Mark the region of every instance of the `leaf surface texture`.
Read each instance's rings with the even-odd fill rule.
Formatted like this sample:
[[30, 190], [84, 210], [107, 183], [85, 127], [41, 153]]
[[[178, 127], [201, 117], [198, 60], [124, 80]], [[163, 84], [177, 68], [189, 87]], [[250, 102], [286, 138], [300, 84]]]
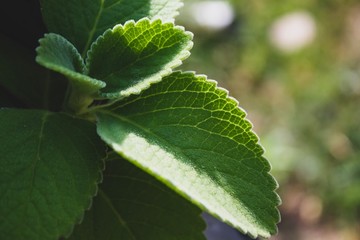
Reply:
[[182, 5], [181, 1], [177, 0], [88, 0], [68, 0], [64, 1], [52, 0], [40, 0], [43, 17], [49, 31], [62, 35], [74, 44], [84, 58], [88, 49], [93, 41], [104, 32], [117, 24], [123, 24], [129, 20], [139, 20], [145, 17], [152, 19], [160, 18], [164, 21], [173, 21], [174, 17], [179, 13], [177, 11]]
[[279, 197], [274, 191], [277, 187], [277, 183], [269, 173], [270, 165], [263, 156], [263, 149], [258, 143], [258, 139], [251, 129], [251, 125], [245, 118], [245, 113], [238, 107], [238, 103], [233, 99], [228, 97], [227, 92], [217, 87], [215, 82], [207, 80], [205, 76], [201, 76], [190, 73], [175, 72], [139, 95], [131, 96], [124, 101], [120, 101], [109, 107], [97, 111], [98, 121], [98, 132], [104, 141], [122, 156], [159, 179], [199, 206], [245, 233], [255, 237], [259, 235], [268, 237], [277, 231], [276, 224], [279, 220], [279, 214], [277, 207], [280, 202]]
[[150, 21], [147, 17], [137, 22], [129, 21], [124, 25], [117, 25], [112, 29], [105, 32], [92, 46], [88, 54], [87, 63], [88, 75], [92, 77], [106, 82], [106, 87], [101, 90], [102, 95], [109, 98], [123, 98], [133, 94], [138, 94], [143, 90], [149, 87], [151, 83], [161, 81], [162, 77], [171, 73], [172, 69], [180, 65], [184, 59], [190, 55], [189, 51], [192, 46], [192, 34], [186, 31], [181, 27], [176, 26], [172, 23], [164, 23], [160, 20]]
[[101, 172], [105, 155], [105, 146], [96, 134], [94, 125], [88, 122], [70, 117], [64, 114], [33, 110], [0, 109], [0, 156], [0, 239], [7, 240], [20, 239], [57, 239], [61, 236], [65, 236], [70, 234], [74, 225], [81, 220], [85, 209], [90, 207], [91, 200], [97, 190], [97, 184], [101, 179]]
[[120, 239], [125, 240], [205, 240], [202, 232], [206, 226], [200, 216], [201, 211], [195, 206], [187, 201], [150, 175], [142, 171], [125, 160], [118, 157], [116, 159], [107, 162], [107, 168], [104, 174], [104, 180], [100, 187], [99, 195], [95, 197], [93, 205], [90, 211], [86, 213], [83, 223], [75, 228], [74, 232], [70, 239], [73, 240], [116, 240]]
[[66, 39], [58, 34], [50, 33], [51, 34], [46, 34], [44, 38], [40, 39], [40, 46], [36, 49], [37, 53], [36, 61], [41, 65], [56, 72], [60, 73], [67, 77], [76, 88], [80, 91], [91, 94], [91, 93], [95, 93], [101, 88], [105, 87], [107, 85], [103, 82], [89, 77], [84, 74], [86, 69], [82, 58], [74, 46]]

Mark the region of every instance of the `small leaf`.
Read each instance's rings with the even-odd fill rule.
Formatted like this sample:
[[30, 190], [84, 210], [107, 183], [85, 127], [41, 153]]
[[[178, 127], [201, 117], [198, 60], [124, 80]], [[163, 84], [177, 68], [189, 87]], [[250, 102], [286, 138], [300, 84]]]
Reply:
[[209, 81], [203, 76], [198, 76], [191, 73], [175, 72], [139, 95], [134, 95], [107, 108], [98, 110], [98, 132], [102, 139], [121, 155], [133, 163], [156, 177], [204, 209], [245, 233], [253, 237], [261, 236], [268, 237], [277, 231], [276, 224], [279, 220], [279, 213], [276, 207], [281, 201], [274, 191], [277, 187], [277, 183], [269, 173], [270, 165], [262, 155], [264, 150], [258, 143], [258, 138], [251, 130], [251, 125], [245, 118], [245, 113], [238, 107], [238, 103], [233, 99], [228, 97], [225, 91], [217, 88], [215, 81]]
[[97, 184], [101, 179], [101, 172], [105, 155], [105, 146], [97, 136], [94, 125], [86, 121], [73, 118], [65, 114], [34, 110], [24, 110], [0, 109], [0, 116], [0, 234], [0, 239], [4, 240], [23, 239], [29, 240], [36, 239], [57, 239], [61, 236], [65, 236], [70, 234], [74, 225], [79, 222], [83, 215], [85, 209], [89, 208], [91, 201], [97, 190]]
[[144, 89], [148, 88], [150, 84], [160, 81], [163, 76], [170, 74], [173, 68], [181, 64], [181, 60], [183, 60], [190, 55], [189, 50], [192, 46], [192, 34], [184, 31], [181, 27], [175, 26], [171, 23], [163, 23], [159, 20], [151, 21], [145, 18], [137, 22], [131, 21], [127, 22], [124, 26], [118, 25], [111, 30], [109, 30], [93, 44], [88, 54], [87, 64], [88, 68], [88, 75], [106, 82], [106, 87], [101, 91], [105, 97], [113, 98], [126, 97], [132, 94], [138, 94]]
[[193, 205], [152, 177], [126, 161], [118, 157], [117, 159], [107, 162], [107, 169], [104, 174], [104, 180], [100, 187], [99, 195], [95, 197], [91, 210], [85, 214], [84, 222], [80, 225], [76, 226], [73, 234], [70, 239], [77, 240], [101, 240], [105, 239], [110, 240], [176, 240], [180, 239], [193, 240], [205, 239], [202, 232], [206, 226], [200, 216], [201, 211]]
[[68, 39], [73, 43], [82, 55], [84, 57], [92, 42], [105, 31], [113, 27], [117, 24], [123, 23], [132, 19], [136, 21], [147, 16], [152, 19], [156, 18], [160, 18], [166, 21], [173, 21], [173, 18], [178, 14], [177, 10], [182, 6], [181, 0], [95, 0], [69, 0], [65, 1], [51, 0], [40, 0], [44, 20], [50, 32], [58, 33]]
[[45, 35], [45, 37], [39, 40], [40, 46], [36, 50], [38, 54], [36, 60], [39, 64], [47, 68], [62, 74], [66, 76], [77, 88], [83, 92], [88, 93], [93, 93], [104, 87], [107, 85], [103, 82], [89, 77], [83, 74], [85, 71], [85, 66], [82, 58], [76, 49], [71, 43], [61, 36], [56, 34], [51, 33]]

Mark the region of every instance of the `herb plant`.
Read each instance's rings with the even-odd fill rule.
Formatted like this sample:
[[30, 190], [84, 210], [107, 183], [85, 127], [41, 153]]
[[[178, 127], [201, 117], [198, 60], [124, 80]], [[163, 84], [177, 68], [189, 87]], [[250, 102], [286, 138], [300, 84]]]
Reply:
[[277, 232], [279, 198], [275, 191], [277, 183], [269, 173], [270, 167], [243, 111], [236, 100], [228, 96], [227, 91], [216, 86], [216, 82], [203, 75], [175, 70], [190, 54], [193, 34], [173, 22], [181, 3], [177, 0], [66, 0], [40, 0], [43, 19], [49, 33], [39, 40], [36, 62], [27, 54], [26, 47], [4, 36], [1, 42], [0, 71], [1, 98], [0, 121], [0, 239], [95, 239], [180, 240], [202, 239], [205, 225], [200, 216], [201, 210], [206, 211], [252, 237], [268, 237]]

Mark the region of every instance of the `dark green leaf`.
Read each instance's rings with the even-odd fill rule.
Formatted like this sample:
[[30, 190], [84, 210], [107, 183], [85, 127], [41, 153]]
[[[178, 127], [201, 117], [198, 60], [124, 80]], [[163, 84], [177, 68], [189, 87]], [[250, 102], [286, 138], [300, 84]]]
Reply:
[[280, 203], [279, 197], [274, 191], [277, 187], [277, 183], [269, 173], [270, 165], [262, 155], [264, 150], [258, 143], [258, 138], [251, 130], [251, 125], [245, 118], [245, 113], [238, 107], [238, 103], [233, 99], [228, 97], [227, 92], [216, 87], [216, 82], [206, 80], [205, 76], [197, 76], [192, 73], [175, 72], [139, 95], [134, 95], [107, 108], [98, 110], [98, 132], [104, 141], [108, 143], [113, 149], [136, 165], [153, 175], [204, 209], [243, 232], [255, 237], [259, 235], [268, 237], [277, 231], [276, 224], [279, 220], [279, 213], [276, 206]]
[[181, 64], [181, 61], [190, 55], [189, 50], [192, 46], [192, 34], [184, 31], [181, 27], [175, 26], [171, 23], [163, 23], [159, 20], [151, 21], [145, 18], [137, 22], [131, 21], [127, 22], [124, 26], [118, 25], [114, 28], [104, 33], [92, 46], [87, 58], [88, 75], [106, 82], [106, 87], [101, 90], [104, 96], [112, 98], [126, 97], [132, 94], [138, 94], [144, 89], [148, 88], [151, 83], [160, 81], [163, 76], [170, 74], [173, 68]]
[[143, 240], [198, 240], [205, 239], [202, 233], [205, 227], [205, 225], [200, 216], [201, 211], [193, 205], [152, 177], [126, 161], [119, 158], [107, 163], [107, 169], [104, 174], [104, 181], [100, 186], [99, 194], [94, 200], [91, 210], [87, 212], [83, 223], [75, 228], [74, 232], [71, 239], [76, 240]]
[[156, 18], [160, 18], [166, 21], [172, 21], [177, 14], [177, 10], [183, 4], [178, 0], [90, 0], [68, 0], [64, 1], [52, 0], [40, 0], [42, 8], [43, 18], [50, 32], [58, 33], [66, 38], [75, 45], [84, 58], [88, 49], [93, 41], [106, 30], [111, 28], [120, 23], [124, 23], [129, 20], [138, 20], [144, 17], [148, 17], [152, 19]]
[[96, 134], [94, 125], [86, 121], [73, 118], [65, 114], [26, 110], [0, 109], [0, 116], [0, 204], [0, 239], [7, 240], [57, 239], [61, 236], [70, 234], [74, 225], [80, 221], [85, 209], [89, 208], [91, 201], [97, 190], [97, 184], [101, 179], [102, 160], [105, 156], [105, 147]]

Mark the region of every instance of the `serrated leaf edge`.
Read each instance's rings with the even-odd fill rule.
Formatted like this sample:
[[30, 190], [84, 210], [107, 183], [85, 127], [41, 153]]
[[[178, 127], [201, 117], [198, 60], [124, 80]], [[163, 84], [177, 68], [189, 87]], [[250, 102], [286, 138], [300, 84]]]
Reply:
[[[184, 32], [188, 36], [190, 41], [185, 49], [179, 54], [178, 59], [174, 61], [164, 69], [159, 72], [159, 78], [151, 81], [140, 82], [128, 88], [117, 93], [99, 93], [104, 98], [121, 100], [131, 95], [139, 95], [143, 91], [149, 88], [151, 84], [156, 83], [161, 81], [164, 76], [170, 75], [173, 71], [173, 69], [181, 65], [185, 59], [191, 55], [190, 51], [193, 46], [193, 42], [192, 41], [193, 37], [193, 33], [186, 31], [184, 27], [176, 25], [172, 22], [163, 22], [160, 18], [156, 18], [151, 20], [147, 17], [145, 17], [136, 22], [134, 20], [130, 20], [123, 24], [118, 24], [111, 29], [109, 29], [106, 31], [94, 41], [90, 48], [90, 49], [87, 53], [86, 62], [86, 69], [89, 69], [89, 65], [92, 58], [91, 54], [93, 49], [100, 43], [98, 42], [103, 40], [107, 34], [112, 33], [118, 28], [122, 28], [124, 29], [130, 25], [136, 26], [136, 25], [146, 21], [152, 25], [158, 22], [162, 24], [171, 24], [173, 28]], [[127, 92], [130, 89], [134, 89], [134, 91]], [[85, 73], [88, 74], [88, 72]]]
[[[186, 191], [180, 190], [179, 191], [178, 187], [169, 180], [165, 179], [159, 174], [155, 172], [144, 166], [135, 159], [131, 159], [123, 153], [118, 151], [121, 147], [115, 143], [110, 145], [113, 149], [125, 159], [129, 160], [138, 167], [142, 169], [155, 177], [180, 195], [191, 201], [205, 211], [233, 227], [255, 239], [259, 236], [263, 237], [268, 238], [272, 235], [277, 233], [278, 230], [277, 225], [281, 220], [280, 212], [278, 208], [281, 204], [281, 199], [276, 191], [279, 186], [275, 178], [270, 173], [271, 169], [271, 165], [269, 161], [263, 157], [264, 149], [260, 142], [258, 135], [253, 131], [253, 124], [246, 118], [247, 114], [243, 108], [239, 106], [239, 101], [229, 95], [229, 91], [226, 89], [218, 86], [218, 82], [212, 79], [208, 79], [206, 75], [202, 74], [198, 74], [194, 71], [174, 71], [173, 74], [189, 74], [197, 78], [202, 78], [213, 85], [215, 89], [220, 91], [226, 94], [225, 98], [236, 105], [245, 115], [242, 119], [251, 127], [248, 132], [248, 133], [253, 135], [255, 138], [257, 147], [262, 151], [260, 156], [263, 160], [267, 161], [263, 163], [266, 164], [266, 170], [263, 174], [267, 177], [272, 180], [273, 184], [271, 190], [274, 196], [275, 202], [271, 201], [271, 203], [276, 203], [273, 206], [277, 213], [277, 222], [274, 222], [274, 231], [250, 232], [249, 229], [244, 229], [243, 226], [237, 225], [214, 212], [207, 208], [204, 204], [199, 202], [192, 196], [187, 194]], [[106, 142], [106, 140], [100, 135], [102, 139]], [[101, 107], [98, 111], [102, 111]], [[156, 84], [155, 82], [150, 85]]]
[[[173, 23], [175, 22], [175, 18], [179, 15], [179, 9], [183, 7], [184, 5], [184, 4], [181, 0], [175, 0], [174, 2], [176, 1], [176, 5], [175, 6], [176, 10], [168, 17], [170, 18], [164, 19], [163, 17], [156, 14], [152, 17], [151, 16], [151, 20], [155, 20], [159, 19], [164, 23], [169, 22], [173, 22]], [[168, 0], [168, 2], [170, 1], [174, 1], [172, 0]]]
[[93, 202], [93, 198], [98, 195], [98, 193], [100, 189], [99, 185], [103, 180], [103, 172], [105, 169], [106, 164], [106, 160], [108, 156], [108, 153], [107, 148], [105, 143], [105, 153], [103, 157], [103, 158], [100, 159], [101, 163], [98, 165], [101, 165], [98, 172], [98, 177], [94, 183], [94, 191], [88, 195], [89, 199], [88, 202], [87, 207], [84, 208], [82, 212], [79, 216], [75, 218], [74, 224], [69, 228], [69, 232], [67, 233], [65, 233], [61, 236], [59, 237], [63, 237], [67, 238], [70, 237], [73, 232], [76, 225], [80, 224], [83, 222], [86, 211], [90, 210], [92, 206]]
[[[214, 79], [210, 79], [204, 74], [198, 74], [194, 71], [188, 71], [184, 72], [180, 71], [176, 71], [183, 74], [190, 74], [196, 77], [202, 77], [206, 81], [214, 85], [216, 89], [226, 94], [226, 99], [236, 104], [237, 108], [241, 110], [245, 115], [243, 119], [250, 127], [249, 133], [253, 135], [256, 140], [256, 144], [262, 151], [262, 157], [265, 151], [265, 150], [261, 144], [259, 136], [255, 133], [253, 129], [253, 125], [247, 118], [247, 113], [240, 105], [239, 101], [230, 95], [229, 91], [226, 89], [218, 86], [218, 82]], [[260, 235], [259, 233], [253, 234], [247, 230], [243, 229], [238, 229], [243, 231], [243, 233], [246, 234], [255, 239], [259, 236], [263, 237], [268, 238], [273, 234], [274, 234], [278, 231], [277, 224], [281, 221], [281, 217], [280, 212], [278, 208], [281, 204], [281, 199], [279, 195], [276, 191], [279, 187], [278, 183], [275, 178], [275, 177], [270, 174], [271, 169], [271, 165], [269, 161], [263, 157], [266, 161], [268, 167], [266, 173], [267, 177], [271, 178], [275, 185], [271, 190], [277, 201], [274, 206], [273, 206], [278, 214], [278, 222], [274, 223], [275, 232], [270, 232], [270, 235], [266, 235], [264, 234]], [[205, 208], [206, 210], [214, 216], [222, 220], [226, 223], [236, 228], [239, 226], [236, 226], [232, 223], [223, 218], [214, 212], [210, 211]]]

